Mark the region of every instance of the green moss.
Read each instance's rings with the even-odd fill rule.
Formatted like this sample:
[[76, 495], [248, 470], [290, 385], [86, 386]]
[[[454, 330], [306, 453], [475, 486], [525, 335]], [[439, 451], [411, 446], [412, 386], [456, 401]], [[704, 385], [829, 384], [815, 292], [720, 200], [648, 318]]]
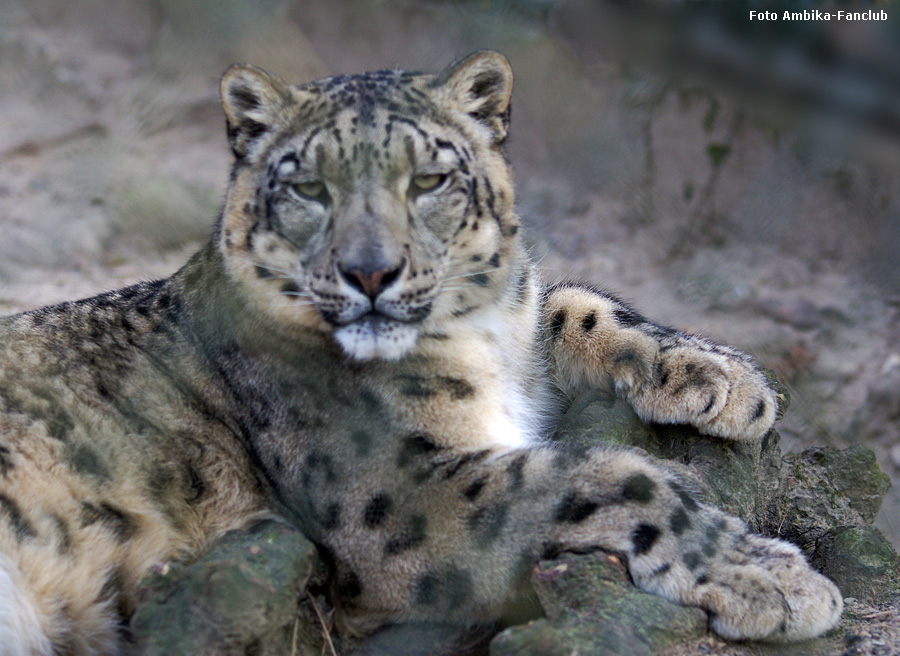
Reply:
[[844, 595], [867, 601], [876, 601], [898, 591], [898, 576], [900, 572], [900, 557], [882, 533], [875, 527], [842, 526], [829, 531], [820, 539], [813, 557], [814, 564], [826, 575], [836, 583]]
[[656, 596], [639, 591], [630, 583], [623, 564], [617, 558], [601, 553], [584, 555], [564, 554], [556, 560], [542, 562], [533, 574], [532, 583], [548, 617], [502, 631], [491, 643], [490, 652], [493, 656], [547, 655], [581, 653], [599, 656], [626, 654], [637, 656], [654, 653], [668, 645], [692, 637], [702, 636], [706, 629], [706, 617], [700, 610], [677, 605]]
[[242, 653], [252, 647], [259, 653], [290, 653], [284, 638], [290, 635], [297, 612], [297, 598], [317, 569], [316, 550], [297, 530], [275, 521], [265, 521], [245, 531], [235, 531], [226, 535], [201, 558], [192, 564], [166, 567], [142, 582], [140, 596], [147, 601], [139, 607], [132, 621], [135, 640], [142, 654]]

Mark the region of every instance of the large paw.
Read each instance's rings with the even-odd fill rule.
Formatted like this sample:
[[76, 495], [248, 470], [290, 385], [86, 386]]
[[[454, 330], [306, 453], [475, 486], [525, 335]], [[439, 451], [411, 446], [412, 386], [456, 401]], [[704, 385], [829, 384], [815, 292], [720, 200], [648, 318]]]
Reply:
[[707, 434], [733, 439], [753, 440], [762, 437], [774, 424], [778, 405], [776, 396], [749, 357], [728, 347], [715, 344], [702, 338], [653, 324], [614, 296], [592, 288], [562, 285], [548, 291], [543, 309], [548, 351], [554, 376], [561, 389], [571, 394], [589, 386], [612, 387], [629, 401], [642, 419], [649, 422], [690, 424]]
[[753, 440], [761, 438], [775, 423], [778, 405], [776, 394], [768, 385], [764, 376], [745, 355], [698, 338], [689, 337], [672, 346], [661, 345], [651, 376], [627, 392], [628, 399], [640, 417], [649, 422], [691, 424], [706, 434], [732, 439]]
[[712, 628], [725, 638], [779, 641], [803, 640], [820, 635], [834, 626], [842, 615], [843, 601], [840, 592], [830, 580], [811, 569], [798, 549], [789, 543], [746, 533], [736, 541], [735, 550], [722, 555], [712, 571], [699, 574], [693, 589], [685, 601], [705, 608], [711, 615]]
[[749, 533], [746, 524], [739, 519], [696, 500], [691, 492], [668, 472], [634, 452], [621, 450], [595, 450], [568, 471], [567, 490], [555, 508], [553, 543], [572, 550], [595, 546], [625, 555], [633, 581], [643, 589], [680, 603], [697, 606], [709, 611], [712, 628], [725, 638], [781, 641], [800, 640], [820, 635], [835, 625], [842, 611], [842, 597], [834, 584], [811, 568], [798, 548], [790, 543]]

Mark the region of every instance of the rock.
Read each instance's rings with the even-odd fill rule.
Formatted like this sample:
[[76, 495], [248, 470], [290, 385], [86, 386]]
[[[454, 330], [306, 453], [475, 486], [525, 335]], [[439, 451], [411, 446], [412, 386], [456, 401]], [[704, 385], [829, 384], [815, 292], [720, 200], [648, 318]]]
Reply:
[[320, 567], [315, 548], [299, 531], [277, 521], [264, 521], [247, 530], [230, 532], [213, 545], [199, 560], [189, 565], [163, 564], [145, 579], [139, 590], [140, 605], [131, 622], [136, 653], [148, 656], [157, 655], [190, 654], [194, 656], [223, 656], [251, 654], [262, 656], [281, 654], [320, 654], [321, 644], [315, 625], [310, 622], [299, 623], [297, 599]]
[[738, 443], [701, 435], [689, 427], [662, 425], [649, 426], [642, 423], [625, 402], [614, 400], [594, 392], [578, 397], [562, 418], [555, 440], [581, 448], [603, 444], [635, 447], [661, 460], [674, 469], [695, 489], [706, 502], [719, 506], [747, 521], [754, 530], [760, 530], [758, 509], [766, 507], [769, 491], [761, 482], [777, 475], [782, 465], [777, 433], [772, 433], [759, 445]]
[[638, 656], [654, 654], [669, 645], [685, 639], [699, 637], [706, 632], [706, 616], [702, 610], [677, 605], [639, 590], [632, 585], [622, 562], [613, 555], [599, 552], [585, 555], [564, 554], [552, 561], [543, 561], [533, 570], [532, 583], [547, 617], [521, 626], [512, 627], [500, 633], [490, 644], [490, 656], [560, 656], [578, 653], [600, 656]]
[[842, 451], [826, 447], [814, 447], [797, 454], [785, 456], [781, 475], [780, 488], [769, 504], [765, 528], [768, 532], [792, 541], [809, 553], [816, 547], [816, 543], [832, 528], [842, 526], [867, 526], [872, 523], [890, 486], [888, 476], [879, 470], [873, 451], [860, 445], [854, 445]]
[[[879, 530], [871, 526], [889, 487], [888, 477], [879, 469], [872, 451], [859, 445], [842, 450], [817, 446], [798, 454], [781, 455], [778, 432], [772, 431], [757, 448], [702, 436], [688, 427], [643, 425], [626, 405], [595, 392], [576, 399], [561, 421], [557, 439], [581, 448], [601, 443], [635, 447], [663, 460], [691, 483], [705, 500], [742, 517], [756, 531], [794, 541], [812, 557], [811, 563], [835, 581], [843, 593], [887, 608], [883, 612], [845, 620], [840, 631], [852, 636], [868, 635], [867, 619], [893, 613], [900, 618], [900, 574], [897, 553]], [[711, 636], [678, 638], [672, 648], [651, 647], [634, 633], [621, 636], [620, 631], [644, 631], [643, 605], [646, 601], [632, 586], [611, 590], [607, 581], [586, 583], [603, 590], [602, 599], [593, 600], [577, 586], [551, 586], [555, 596], [548, 596], [546, 583], [540, 577], [533, 583], [548, 618], [505, 630], [491, 644], [491, 654], [645, 653], [672, 656], [701, 653], [737, 655], [757, 654]], [[767, 648], [773, 656], [841, 655], [847, 650], [834, 632], [816, 641]], [[599, 620], [587, 620], [588, 600], [603, 609], [604, 628], [595, 634], [590, 627]], [[878, 653], [878, 638], [864, 638], [855, 654]], [[782, 400], [782, 412], [791, 401], [786, 389], [773, 384]], [[570, 555], [565, 564], [568, 572], [578, 569], [574, 561], [591, 557]], [[891, 629], [889, 621], [886, 632], [900, 641], [900, 626]], [[623, 595], [639, 606], [616, 606]]]
[[455, 625], [437, 624], [407, 623], [396, 625], [389, 625], [363, 640], [360, 645], [352, 645], [348, 642], [338, 653], [356, 656], [487, 656], [488, 646], [496, 631], [493, 626], [464, 628]]
[[880, 531], [873, 526], [841, 526], [829, 530], [820, 538], [812, 558], [812, 563], [837, 584], [843, 595], [869, 602], [876, 601], [894, 593], [900, 592], [900, 557]]
[[[556, 439], [580, 448], [601, 444], [635, 447], [665, 461], [698, 490], [703, 499], [744, 519], [754, 530], [793, 541], [810, 554], [817, 542], [829, 529], [840, 526], [867, 526], [872, 523], [890, 486], [889, 478], [879, 468], [873, 452], [858, 444], [843, 450], [816, 446], [797, 454], [781, 455], [778, 432], [772, 430], [758, 446], [703, 436], [686, 426], [643, 425], [626, 404], [595, 393], [588, 393], [578, 398], [564, 415]], [[786, 390], [781, 395], [785, 406], [790, 402]]]

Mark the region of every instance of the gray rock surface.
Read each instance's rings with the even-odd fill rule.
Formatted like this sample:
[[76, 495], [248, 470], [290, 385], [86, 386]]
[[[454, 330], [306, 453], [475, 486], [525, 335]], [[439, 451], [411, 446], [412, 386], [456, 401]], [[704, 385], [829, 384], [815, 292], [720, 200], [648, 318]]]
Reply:
[[[315, 616], [304, 611], [310, 608], [308, 589], [321, 569], [315, 547], [297, 530], [277, 521], [264, 521], [247, 530], [229, 532], [193, 564], [163, 563], [143, 581], [139, 596], [144, 599], [131, 622], [137, 653], [147, 656], [235, 656], [249, 654], [260, 656], [319, 653], [324, 636]], [[308, 601], [305, 608], [297, 606], [300, 600]]]
[[585, 555], [564, 554], [555, 560], [540, 563], [533, 572], [532, 582], [546, 616], [521, 626], [511, 627], [496, 636], [490, 646], [490, 656], [560, 656], [577, 653], [607, 656], [626, 654], [633, 656], [649, 656], [686, 639], [698, 638], [706, 633], [706, 617], [703, 611], [674, 604], [659, 597], [642, 592], [631, 584], [623, 564], [616, 556], [599, 552]]

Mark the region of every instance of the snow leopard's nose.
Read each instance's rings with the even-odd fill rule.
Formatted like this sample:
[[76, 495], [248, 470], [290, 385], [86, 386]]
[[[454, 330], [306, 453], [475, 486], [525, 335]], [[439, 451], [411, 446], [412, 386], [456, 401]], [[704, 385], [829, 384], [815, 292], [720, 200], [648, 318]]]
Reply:
[[362, 292], [372, 300], [378, 297], [384, 290], [395, 282], [399, 277], [405, 264], [405, 260], [398, 266], [394, 267], [383, 264], [376, 267], [347, 267], [341, 266], [339, 270], [342, 277], [349, 285]]

